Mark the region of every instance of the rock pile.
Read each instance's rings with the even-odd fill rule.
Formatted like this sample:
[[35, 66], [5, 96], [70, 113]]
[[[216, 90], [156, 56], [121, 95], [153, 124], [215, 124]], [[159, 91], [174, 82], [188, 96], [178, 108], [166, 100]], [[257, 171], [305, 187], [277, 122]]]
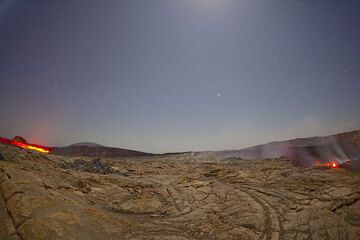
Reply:
[[87, 161], [79, 159], [77, 159], [73, 162], [67, 162], [62, 164], [62, 167], [68, 169], [75, 169], [93, 173], [109, 174], [114, 172], [113, 171], [112, 169], [109, 165], [99, 158], [96, 158], [90, 161]]

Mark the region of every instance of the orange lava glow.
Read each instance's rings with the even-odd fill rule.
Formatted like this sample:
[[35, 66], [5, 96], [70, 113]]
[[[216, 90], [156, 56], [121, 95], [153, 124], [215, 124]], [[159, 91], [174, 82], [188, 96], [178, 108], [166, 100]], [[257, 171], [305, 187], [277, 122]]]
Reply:
[[49, 150], [43, 147], [41, 147], [29, 144], [19, 143], [21, 142], [12, 141], [12, 145], [13, 145], [26, 149], [34, 150], [45, 153], [49, 153]]
[[50, 152], [50, 148], [38, 145], [32, 144], [27, 144], [23, 143], [8, 139], [0, 137], [0, 142], [6, 144], [13, 145], [22, 148], [32, 150], [38, 151], [44, 153], [48, 153]]
[[339, 168], [339, 163], [335, 162], [329, 162], [331, 163], [326, 163], [326, 165], [330, 168]]

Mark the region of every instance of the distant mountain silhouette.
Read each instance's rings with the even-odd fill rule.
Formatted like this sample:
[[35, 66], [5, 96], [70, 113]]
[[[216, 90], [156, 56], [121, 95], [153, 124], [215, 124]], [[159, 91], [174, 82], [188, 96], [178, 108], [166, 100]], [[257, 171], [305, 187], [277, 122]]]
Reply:
[[[228, 150], [212, 152], [198, 152], [193, 156], [202, 155], [212, 157], [216, 156], [222, 158], [231, 158], [233, 157], [247, 159], [278, 158], [284, 156], [288, 158], [294, 165], [303, 166], [311, 166], [317, 163], [322, 163], [332, 161], [343, 162], [347, 160], [360, 160], [360, 130], [321, 137], [300, 138], [284, 141], [277, 141], [238, 150]], [[90, 142], [81, 142], [65, 147], [54, 147], [51, 153], [56, 155], [73, 156], [102, 157], [111, 157], [109, 158], [126, 157], [151, 156], [155, 154], [119, 148], [103, 146], [99, 144]], [[179, 153], [168, 153], [163, 155], [181, 154]]]
[[95, 143], [87, 142], [80, 142], [82, 143], [78, 143], [65, 147], [54, 147], [51, 153], [57, 155], [67, 156], [102, 157], [108, 157], [112, 158], [123, 157], [128, 157], [149, 156], [154, 154], [144, 152], [120, 148], [103, 146], [99, 144]]
[[83, 146], [98, 147], [102, 147], [103, 145], [91, 142], [79, 142], [81, 143], [76, 143], [69, 146]]

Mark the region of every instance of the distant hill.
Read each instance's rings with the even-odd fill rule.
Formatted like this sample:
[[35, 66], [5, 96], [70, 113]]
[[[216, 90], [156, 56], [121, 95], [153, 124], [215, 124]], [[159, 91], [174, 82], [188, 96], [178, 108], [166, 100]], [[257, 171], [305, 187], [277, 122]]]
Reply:
[[69, 146], [85, 146], [96, 147], [100, 147], [104, 146], [96, 143], [90, 142], [79, 142], [81, 143], [76, 143]]
[[282, 156], [286, 156], [291, 160], [293, 164], [301, 166], [307, 166], [312, 165], [316, 162], [323, 163], [321, 162], [336, 161], [342, 162], [348, 159], [355, 160], [360, 160], [360, 130], [342, 133], [328, 136], [320, 137], [301, 138], [285, 141], [277, 141], [238, 150], [229, 150], [216, 152], [219, 157], [238, 157], [246, 159], [277, 158]]
[[87, 142], [81, 142], [83, 143], [78, 143], [65, 147], [54, 147], [51, 153], [56, 155], [69, 156], [75, 156], [98, 157], [108, 157], [112, 158], [123, 157], [129, 157], [150, 156], [154, 154], [144, 152], [126, 149], [111, 147], [103, 146], [99, 144], [95, 143]]
[[[285, 155], [294, 165], [303, 166], [310, 166], [316, 163], [322, 163], [332, 161], [344, 162], [348, 159], [353, 160], [360, 160], [360, 130], [342, 133], [333, 135], [320, 137], [299, 138], [285, 141], [277, 141], [238, 150], [230, 150], [211, 152], [187, 152], [183, 153], [191, 158], [203, 158], [204, 160], [229, 158], [233, 157], [247, 159], [278, 158]], [[73, 156], [102, 157], [111, 157], [109, 158], [126, 157], [151, 156], [155, 154], [119, 148], [102, 146], [100, 144], [88, 142], [83, 142], [64, 147], [54, 147], [51, 153], [56, 155]], [[181, 153], [167, 153], [161, 155], [177, 155]]]

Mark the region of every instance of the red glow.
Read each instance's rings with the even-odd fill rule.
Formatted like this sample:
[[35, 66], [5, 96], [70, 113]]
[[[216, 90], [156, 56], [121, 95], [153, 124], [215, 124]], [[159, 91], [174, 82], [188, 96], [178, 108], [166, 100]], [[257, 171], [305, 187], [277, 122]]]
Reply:
[[33, 144], [23, 143], [8, 139], [0, 137], [0, 143], [2, 143], [16, 146], [21, 148], [33, 150], [38, 151], [44, 153], [49, 153], [51, 149], [51, 148], [46, 147], [44, 146]]
[[325, 164], [327, 165], [325, 166], [328, 166], [330, 168], [339, 168], [339, 163], [337, 162], [330, 162]]

